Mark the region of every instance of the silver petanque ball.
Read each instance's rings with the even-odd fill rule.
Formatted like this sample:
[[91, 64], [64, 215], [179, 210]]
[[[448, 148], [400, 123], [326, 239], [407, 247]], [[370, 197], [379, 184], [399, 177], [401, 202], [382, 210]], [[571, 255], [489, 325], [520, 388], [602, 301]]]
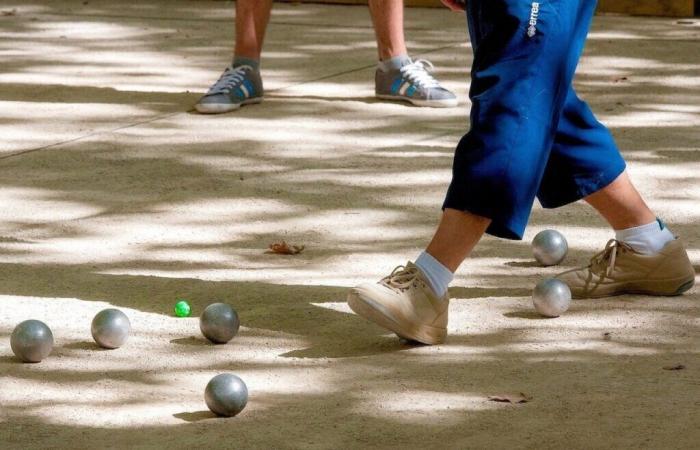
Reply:
[[224, 373], [216, 376], [211, 379], [207, 385], [205, 391], [205, 401], [209, 409], [214, 413], [221, 416], [231, 417], [236, 415], [244, 409], [247, 403], [248, 397], [248, 392], [247, 387], [243, 380], [237, 376], [229, 373]]
[[96, 343], [101, 347], [111, 349], [120, 348], [127, 340], [131, 330], [131, 325], [127, 316], [121, 310], [110, 308], [100, 311], [94, 318], [91, 325], [92, 335]]
[[568, 251], [568, 244], [566, 239], [563, 234], [555, 230], [544, 230], [536, 234], [532, 242], [532, 249], [535, 259], [544, 266], [550, 266], [559, 264], [566, 256]]
[[533, 303], [537, 312], [543, 316], [548, 317], [557, 317], [569, 309], [571, 301], [571, 292], [567, 284], [560, 280], [555, 278], [547, 278], [537, 284], [533, 292]]
[[34, 363], [39, 362], [49, 355], [52, 350], [54, 341], [52, 332], [46, 324], [37, 320], [27, 320], [18, 324], [13, 331], [11, 337], [11, 347], [13, 352], [18, 358], [24, 362], [30, 362]]
[[221, 344], [226, 343], [235, 337], [239, 329], [240, 323], [238, 315], [234, 308], [227, 304], [221, 303], [215, 303], [206, 307], [200, 317], [200, 330], [207, 339], [214, 343]]

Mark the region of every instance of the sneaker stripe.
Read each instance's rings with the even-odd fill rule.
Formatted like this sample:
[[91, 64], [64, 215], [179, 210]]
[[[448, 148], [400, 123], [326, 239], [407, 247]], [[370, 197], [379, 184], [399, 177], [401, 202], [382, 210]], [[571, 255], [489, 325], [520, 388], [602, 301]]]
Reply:
[[235, 99], [245, 100], [245, 95], [241, 89], [240, 87], [236, 87], [232, 92]]
[[402, 77], [399, 77], [393, 82], [390, 90], [392, 94], [397, 94], [398, 91], [400, 87], [403, 82], [404, 81]]
[[407, 89], [412, 86], [410, 82], [405, 82], [401, 87], [399, 91], [400, 96], [401, 95], [405, 95]]
[[412, 85], [406, 90], [406, 95], [411, 98], [416, 91], [417, 90], [415, 86], [413, 85]]
[[241, 84], [239, 87], [239, 89], [242, 93], [243, 94], [243, 98], [247, 98], [250, 96], [249, 93], [249, 92], [245, 84]]
[[243, 85], [245, 86], [248, 93], [249, 94], [248, 97], [253, 97], [255, 94], [255, 89], [253, 85], [248, 78], [243, 80]]

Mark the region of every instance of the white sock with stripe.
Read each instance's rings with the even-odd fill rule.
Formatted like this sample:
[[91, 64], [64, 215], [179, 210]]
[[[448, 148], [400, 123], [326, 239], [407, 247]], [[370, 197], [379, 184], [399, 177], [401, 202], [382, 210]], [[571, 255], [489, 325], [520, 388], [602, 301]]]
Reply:
[[416, 260], [415, 264], [423, 274], [429, 283], [434, 293], [441, 298], [447, 292], [449, 284], [453, 281], [454, 275], [451, 271], [431, 255], [426, 252], [422, 252]]
[[652, 254], [657, 253], [665, 247], [667, 243], [676, 238], [659, 218], [655, 221], [645, 225], [615, 231], [617, 241], [623, 242], [631, 247], [636, 251], [643, 254]]

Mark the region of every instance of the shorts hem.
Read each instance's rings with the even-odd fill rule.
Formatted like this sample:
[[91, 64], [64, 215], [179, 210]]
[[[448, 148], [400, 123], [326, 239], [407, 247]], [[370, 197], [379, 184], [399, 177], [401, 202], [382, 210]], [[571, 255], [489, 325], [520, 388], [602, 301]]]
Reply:
[[491, 222], [485, 233], [496, 237], [511, 240], [522, 240], [524, 232], [524, 227], [517, 227], [507, 223], [507, 221], [494, 216], [492, 212], [463, 202], [447, 199], [444, 203], [442, 209], [454, 209], [490, 219]]
[[544, 198], [537, 196], [543, 208], [550, 209], [558, 208], [580, 200], [605, 188], [618, 178], [626, 170], [626, 165], [624, 162], [620, 165], [599, 173], [592, 179], [595, 181], [590, 181], [592, 177], [582, 177], [576, 180], [577, 187], [575, 191], [569, 192], [565, 192], [559, 195], [555, 198]]

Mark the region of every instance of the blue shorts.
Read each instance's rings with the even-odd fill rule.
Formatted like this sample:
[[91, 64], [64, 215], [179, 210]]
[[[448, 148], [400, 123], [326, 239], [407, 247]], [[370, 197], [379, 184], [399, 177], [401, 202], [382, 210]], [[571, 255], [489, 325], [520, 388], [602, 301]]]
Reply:
[[625, 164], [610, 133], [594, 116], [590, 109], [574, 92], [572, 82], [596, 5], [595, 0], [467, 0], [467, 16], [474, 56], [470, 97], [472, 102], [470, 131], [459, 142], [454, 158], [453, 177], [443, 207], [465, 211], [492, 219], [487, 233], [504, 238], [521, 240], [536, 196], [545, 208], [554, 208], [573, 202], [597, 191], [614, 181], [625, 170]]

